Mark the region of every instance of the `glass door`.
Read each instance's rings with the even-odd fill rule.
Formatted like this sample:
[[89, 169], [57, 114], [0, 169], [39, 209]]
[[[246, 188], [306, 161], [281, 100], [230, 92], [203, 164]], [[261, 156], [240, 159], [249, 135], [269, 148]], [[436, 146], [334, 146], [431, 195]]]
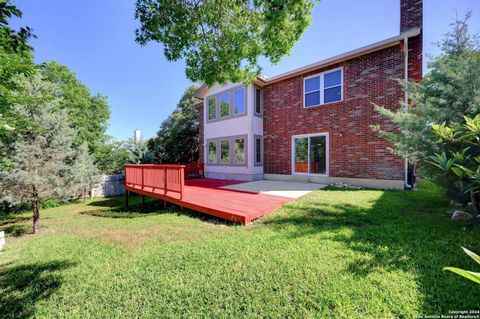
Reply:
[[308, 173], [308, 139], [307, 137], [304, 137], [300, 138], [295, 138], [294, 141], [294, 172], [297, 173]]
[[322, 135], [314, 135], [316, 136], [298, 137], [294, 138], [294, 173], [309, 174], [314, 174], [327, 175], [327, 157], [326, 136]]
[[310, 152], [309, 161], [309, 174], [326, 174], [326, 136], [313, 136], [308, 139], [310, 139], [309, 148]]

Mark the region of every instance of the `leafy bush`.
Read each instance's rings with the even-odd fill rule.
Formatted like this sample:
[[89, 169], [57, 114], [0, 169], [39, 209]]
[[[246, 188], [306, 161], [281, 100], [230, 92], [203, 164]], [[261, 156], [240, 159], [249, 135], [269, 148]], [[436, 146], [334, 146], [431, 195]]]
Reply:
[[58, 207], [61, 205], [61, 202], [55, 199], [45, 199], [47, 200], [42, 200], [40, 204], [42, 209]]

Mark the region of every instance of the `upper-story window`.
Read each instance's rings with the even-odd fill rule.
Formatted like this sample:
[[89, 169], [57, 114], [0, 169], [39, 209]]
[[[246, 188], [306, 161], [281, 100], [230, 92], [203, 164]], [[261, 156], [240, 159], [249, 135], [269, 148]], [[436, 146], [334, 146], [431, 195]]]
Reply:
[[331, 70], [318, 74], [304, 78], [304, 107], [309, 107], [321, 105], [329, 103], [341, 101], [342, 99], [343, 73], [343, 68], [336, 68], [338, 69]]
[[246, 114], [246, 89], [243, 87], [235, 87], [207, 98], [207, 107], [208, 113], [207, 120], [210, 121], [222, 120]]
[[255, 115], [262, 115], [263, 107], [263, 94], [261, 89], [257, 87], [254, 87], [254, 105]]
[[230, 114], [230, 97], [229, 93], [225, 93], [225, 94], [220, 95], [220, 115], [223, 119], [223, 117], [228, 117]]
[[240, 88], [234, 92], [234, 114], [240, 114], [245, 113], [245, 90], [244, 88]]
[[216, 98], [214, 97], [212, 97], [208, 99], [208, 119], [211, 120], [212, 120], [216, 118]]

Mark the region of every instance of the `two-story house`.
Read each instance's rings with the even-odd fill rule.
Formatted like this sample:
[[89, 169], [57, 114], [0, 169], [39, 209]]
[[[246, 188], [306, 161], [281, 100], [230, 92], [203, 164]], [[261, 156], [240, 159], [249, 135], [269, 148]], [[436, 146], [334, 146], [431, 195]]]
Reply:
[[408, 97], [398, 80], [420, 81], [422, 77], [422, 0], [400, 0], [400, 34], [388, 39], [272, 77], [258, 77], [248, 86], [230, 83], [224, 85], [202, 86], [195, 96], [203, 100], [201, 107], [200, 158], [205, 165], [205, 176], [211, 178], [242, 180], [248, 181], [261, 179], [307, 181], [321, 183], [344, 182], [369, 187], [401, 189], [408, 185], [409, 165], [405, 160], [393, 154], [389, 149], [389, 143], [370, 128], [377, 123], [390, 130], [395, 128], [374, 110], [374, 104], [385, 106], [393, 110], [398, 109]]

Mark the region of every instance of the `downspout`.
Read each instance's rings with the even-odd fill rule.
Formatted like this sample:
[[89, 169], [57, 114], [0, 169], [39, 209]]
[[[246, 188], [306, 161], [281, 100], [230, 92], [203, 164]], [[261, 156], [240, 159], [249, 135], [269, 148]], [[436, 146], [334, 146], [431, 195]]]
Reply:
[[[404, 60], [405, 70], [404, 74], [405, 78], [405, 84], [409, 83], [408, 82], [408, 38], [406, 35], [404, 38]], [[404, 187], [408, 189], [410, 189], [414, 186], [408, 183], [408, 160], [409, 159], [405, 158], [404, 165]], [[408, 111], [408, 90], [406, 86], [404, 90], [404, 95], [405, 111]]]

